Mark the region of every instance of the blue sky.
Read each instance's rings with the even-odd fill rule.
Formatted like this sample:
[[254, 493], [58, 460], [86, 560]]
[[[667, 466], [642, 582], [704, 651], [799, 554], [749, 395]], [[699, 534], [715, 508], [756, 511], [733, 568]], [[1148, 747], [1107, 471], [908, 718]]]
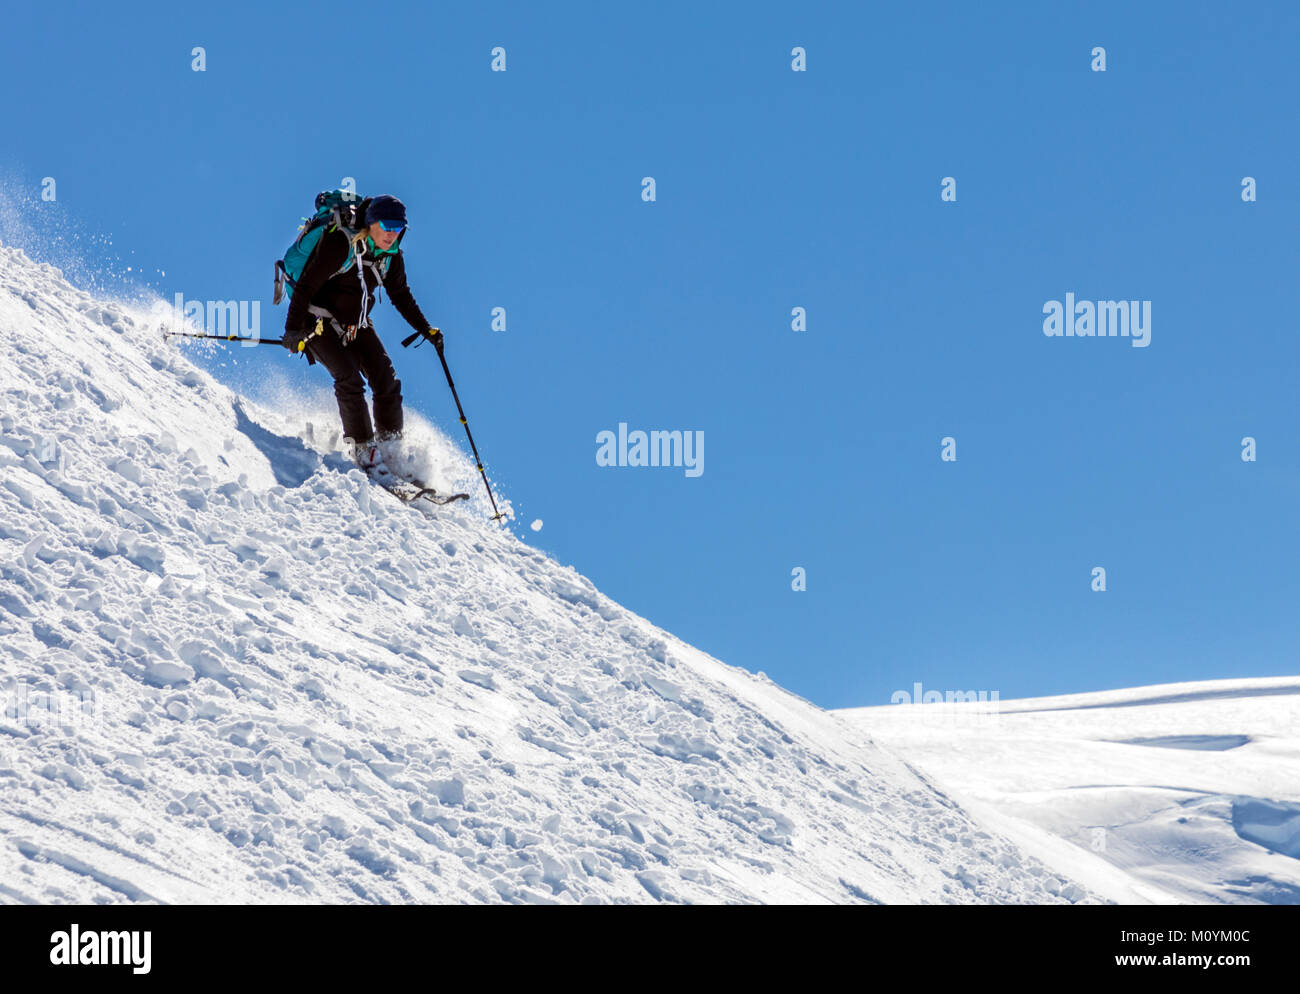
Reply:
[[[0, 47], [10, 100], [0, 161], [11, 200], [56, 178], [58, 201], [33, 206], [31, 254], [58, 262], [75, 249], [112, 283], [129, 264], [167, 298], [263, 300], [263, 323], [276, 334], [284, 312], [270, 307], [270, 272], [316, 192], [352, 175], [364, 193], [393, 192], [408, 204], [407, 268], [417, 301], [447, 336], [449, 360], [484, 459], [520, 515], [516, 530], [631, 608], [725, 661], [759, 671], [826, 708], [886, 703], [895, 689], [996, 690], [1003, 699], [1160, 682], [1293, 672], [1298, 630], [1295, 505], [1300, 486], [1295, 347], [1297, 10], [1292, 5], [1124, 4], [981, 5], [491, 3], [463, 5], [392, 2], [379, 9], [352, 4], [26, 5], [12, 10]], [[1065, 297], [1152, 301], [1152, 341], [1044, 337], [1042, 307]], [[618, 427], [704, 432], [705, 472], [596, 465], [596, 435]], [[457, 436], [454, 407], [432, 352], [399, 349], [407, 327], [386, 304], [375, 316], [413, 406]], [[255, 358], [295, 381], [320, 386], [326, 374], [270, 349]], [[248, 352], [221, 374], [242, 387], [255, 378]], [[491, 331], [491, 308], [506, 307], [508, 331]], [[940, 202], [940, 180], [956, 179], [957, 202]], [[1245, 435], [1258, 439], [1258, 461], [1239, 458]], [[794, 306], [807, 308], [807, 332], [790, 330]], [[1244, 176], [1257, 179], [1258, 202], [1242, 202]], [[507, 72], [490, 71], [493, 47], [506, 49]], [[1094, 45], [1106, 48], [1106, 72], [1090, 71]], [[957, 461], [940, 461], [943, 437], [956, 438]], [[807, 72], [790, 70], [794, 46], [806, 48]], [[655, 177], [657, 201], [641, 200], [642, 177]], [[1091, 590], [1093, 567], [1106, 568], [1107, 591]], [[206, 72], [191, 71], [193, 47], [206, 49]], [[793, 568], [807, 570], [807, 591], [791, 590]]]

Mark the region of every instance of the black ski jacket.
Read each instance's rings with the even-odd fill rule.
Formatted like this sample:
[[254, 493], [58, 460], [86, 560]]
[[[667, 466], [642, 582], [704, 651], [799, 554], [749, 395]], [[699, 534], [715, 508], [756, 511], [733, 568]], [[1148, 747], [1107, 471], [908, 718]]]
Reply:
[[[345, 326], [359, 324], [363, 300], [358, 268], [362, 269], [370, 299], [370, 312], [378, 301], [376, 290], [379, 280], [377, 272], [369, 263], [375, 258], [368, 248], [364, 266], [356, 262], [347, 272], [337, 273], [349, 254], [349, 238], [345, 231], [337, 229], [324, 233], [299, 279], [292, 295], [285, 325], [286, 334], [313, 328], [317, 317], [307, 310], [311, 304], [329, 311], [336, 321]], [[400, 247], [393, 256], [382, 284], [394, 306], [414, 330], [423, 331], [431, 326], [419, 308], [408, 286], [402, 253]]]

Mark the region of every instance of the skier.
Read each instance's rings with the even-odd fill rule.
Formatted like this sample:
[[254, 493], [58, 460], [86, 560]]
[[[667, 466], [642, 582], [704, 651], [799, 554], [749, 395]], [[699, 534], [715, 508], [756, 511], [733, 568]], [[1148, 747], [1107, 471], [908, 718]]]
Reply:
[[[325, 232], [297, 280], [286, 318], [284, 344], [293, 355], [305, 350], [310, 362], [319, 361], [332, 375], [345, 438], [359, 467], [368, 472], [383, 470], [392, 460], [403, 429], [401, 386], [391, 360], [371, 323], [370, 313], [380, 286], [386, 288], [394, 306], [411, 327], [429, 336], [441, 354], [443, 336], [425, 319], [408, 286], [401, 249], [397, 244], [406, 226], [406, 207], [397, 197], [382, 195], [371, 199], [364, 212], [364, 226], [354, 234], [336, 225]], [[373, 423], [363, 392], [368, 381], [373, 397]]]

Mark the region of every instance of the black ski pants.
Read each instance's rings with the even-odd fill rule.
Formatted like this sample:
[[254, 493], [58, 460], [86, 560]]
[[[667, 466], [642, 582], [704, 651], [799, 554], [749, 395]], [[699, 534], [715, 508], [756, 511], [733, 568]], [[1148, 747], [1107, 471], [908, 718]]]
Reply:
[[[324, 332], [310, 340], [309, 348], [313, 357], [331, 373], [345, 436], [360, 444], [370, 441], [377, 431], [381, 434], [400, 432], [403, 427], [401, 384], [395, 375], [394, 367], [381, 341], [372, 326], [361, 328], [351, 343], [345, 344], [327, 324]], [[373, 427], [364, 392], [368, 382], [373, 395], [374, 422]]]

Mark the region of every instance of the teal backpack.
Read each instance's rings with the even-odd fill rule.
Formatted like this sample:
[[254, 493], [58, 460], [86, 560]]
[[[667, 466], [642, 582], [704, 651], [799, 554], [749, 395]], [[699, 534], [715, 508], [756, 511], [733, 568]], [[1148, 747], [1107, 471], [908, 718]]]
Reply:
[[[279, 304], [286, 296], [290, 297], [323, 235], [336, 229], [343, 229], [352, 240], [365, 226], [364, 217], [369, 200], [349, 191], [335, 190], [318, 193], [315, 202], [316, 212], [312, 217], [304, 219], [294, 242], [286, 251], [283, 258], [276, 262], [273, 304]], [[404, 230], [389, 251], [378, 253], [373, 265], [378, 269], [381, 284], [405, 234]], [[348, 272], [356, 263], [356, 252], [351, 250], [343, 265], [334, 275]]]

